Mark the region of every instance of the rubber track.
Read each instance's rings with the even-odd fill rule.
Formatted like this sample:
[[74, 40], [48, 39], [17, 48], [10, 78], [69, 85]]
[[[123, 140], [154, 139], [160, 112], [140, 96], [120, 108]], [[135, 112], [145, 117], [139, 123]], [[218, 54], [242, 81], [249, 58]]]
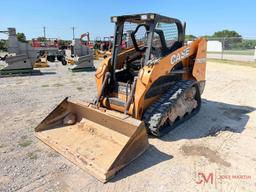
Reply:
[[[197, 98], [198, 102], [198, 107], [192, 111], [189, 115], [185, 115], [181, 120], [176, 120], [174, 124], [163, 127], [161, 127], [160, 123], [162, 118], [166, 115], [175, 104], [178, 98], [183, 94], [185, 90], [191, 87], [196, 84], [196, 81], [190, 80], [182, 80], [177, 82], [165, 93], [155, 102], [147, 109], [143, 115], [143, 121], [144, 121], [149, 133], [153, 135], [158, 137], [162, 136], [166, 133], [167, 133], [173, 129], [181, 123], [193, 116], [193, 115], [199, 111], [201, 102], [200, 94], [197, 94], [199, 98]], [[198, 88], [197, 86], [197, 91], [199, 91]]]

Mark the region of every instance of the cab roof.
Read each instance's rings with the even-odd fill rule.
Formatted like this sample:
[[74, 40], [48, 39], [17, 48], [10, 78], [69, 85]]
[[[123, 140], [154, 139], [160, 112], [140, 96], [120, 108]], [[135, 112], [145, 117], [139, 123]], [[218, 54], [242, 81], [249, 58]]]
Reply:
[[141, 14], [124, 15], [118, 16], [112, 16], [111, 19], [112, 22], [117, 22], [117, 21], [121, 22], [122, 21], [126, 21], [135, 23], [139, 23], [147, 21], [153, 21], [169, 23], [181, 23], [181, 21], [177, 19], [164, 16], [160, 15], [161, 14], [151, 13], [143, 13]]

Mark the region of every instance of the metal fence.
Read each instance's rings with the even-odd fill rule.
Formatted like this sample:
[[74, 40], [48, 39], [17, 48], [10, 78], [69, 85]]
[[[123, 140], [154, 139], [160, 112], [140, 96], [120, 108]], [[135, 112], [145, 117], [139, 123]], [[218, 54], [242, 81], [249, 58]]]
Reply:
[[210, 37], [206, 39], [208, 40], [207, 44], [207, 56], [208, 58], [219, 59], [230, 60], [241, 61], [245, 61], [256, 62], [256, 38], [251, 38], [235, 37], [215, 38]]

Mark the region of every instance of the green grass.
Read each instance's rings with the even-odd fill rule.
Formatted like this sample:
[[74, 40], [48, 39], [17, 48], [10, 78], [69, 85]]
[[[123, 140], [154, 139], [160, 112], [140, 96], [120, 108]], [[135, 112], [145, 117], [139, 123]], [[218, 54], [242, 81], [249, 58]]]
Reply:
[[[253, 57], [254, 53], [255, 50], [251, 49], [253, 50], [224, 50], [223, 54], [226, 55], [224, 54], [233, 55], [252, 55]], [[213, 54], [221, 54], [221, 52], [208, 52], [206, 53]]]
[[27, 139], [27, 135], [24, 135], [20, 138], [23, 140]]
[[29, 140], [25, 140], [27, 141], [21, 141], [19, 142], [19, 146], [24, 147], [30, 146], [29, 145], [33, 142]]
[[36, 155], [36, 151], [32, 152], [30, 152], [26, 155], [31, 159], [34, 160], [38, 158], [37, 153]]
[[30, 145], [32, 142], [31, 140], [27, 140], [27, 138], [26, 140], [27, 136], [22, 136], [20, 141], [19, 141], [18, 145], [22, 147], [26, 147]]
[[45, 84], [45, 85], [40, 86], [42, 87], [49, 87], [49, 85]]
[[222, 59], [224, 60], [220, 59], [212, 59], [208, 58], [207, 61], [218, 62], [218, 63], [229, 64], [233, 65], [244, 66], [256, 68], [256, 62], [244, 61], [238, 61], [228, 60]]

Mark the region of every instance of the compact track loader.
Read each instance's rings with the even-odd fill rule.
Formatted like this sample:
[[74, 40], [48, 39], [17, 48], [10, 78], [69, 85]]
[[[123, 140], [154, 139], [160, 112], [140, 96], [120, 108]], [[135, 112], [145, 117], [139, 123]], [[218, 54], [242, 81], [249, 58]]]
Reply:
[[114, 44], [111, 57], [105, 58], [98, 68], [95, 75], [97, 85], [98, 95], [93, 103], [77, 102], [69, 101], [67, 98], [58, 105], [55, 110], [46, 117], [35, 129], [37, 137], [64, 156], [105, 183], [119, 170], [143, 153], [149, 147], [147, 134], [159, 137], [171, 130], [182, 122], [190, 118], [199, 111], [201, 103], [201, 95], [204, 89], [205, 81], [206, 57], [206, 40], [200, 38], [187, 45], [184, 44], [185, 26], [179, 20], [151, 13], [121, 16], [111, 18], [115, 25]]

